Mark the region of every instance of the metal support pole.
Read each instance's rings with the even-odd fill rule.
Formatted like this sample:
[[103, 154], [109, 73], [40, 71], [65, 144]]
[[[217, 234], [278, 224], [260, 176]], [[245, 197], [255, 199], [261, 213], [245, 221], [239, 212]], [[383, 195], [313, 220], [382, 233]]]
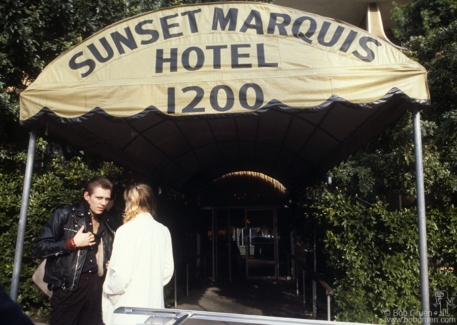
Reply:
[[176, 309], [177, 307], [177, 284], [178, 286], [177, 279], [177, 270], [175, 267], [174, 274], [174, 305]]
[[316, 240], [316, 230], [314, 227], [313, 238], [313, 265], [314, 271], [316, 274], [317, 270], [317, 258], [316, 247], [317, 249]]
[[291, 256], [287, 255], [286, 264], [287, 262], [287, 272], [286, 277], [289, 281], [289, 279], [293, 279], [291, 269], [291, 264], [290, 257]]
[[296, 292], [297, 297], [299, 294], [299, 281], [298, 266], [294, 269], [295, 272], [295, 276]]
[[204, 256], [203, 254], [203, 270], [205, 270], [205, 276], [207, 276], [206, 269], [206, 252]]
[[227, 230], [228, 248], [228, 256], [229, 274], [229, 283], [232, 283], [232, 258], [231, 245], [232, 237], [230, 221], [230, 207], [228, 210], [227, 222], [228, 222], [227, 226]]
[[306, 281], [306, 277], [305, 270], [303, 270], [303, 305], [306, 309], [306, 287], [305, 283]]
[[35, 153], [36, 141], [36, 136], [37, 132], [36, 128], [33, 128], [30, 133], [27, 157], [26, 167], [25, 171], [23, 189], [18, 230], [16, 245], [15, 255], [10, 296], [15, 301], [17, 300], [21, 266], [23, 251], [25, 233], [27, 221], [27, 216], [29, 201]]
[[245, 244], [244, 242], [245, 248], [245, 265], [246, 279], [250, 278], [249, 277], [249, 265], [250, 245], [250, 231], [248, 227], [248, 219], [247, 215], [248, 213], [246, 209], [244, 209], [245, 219], [245, 238]]
[[216, 261], [215, 263], [216, 255], [216, 251], [215, 253], [216, 248], [216, 244], [215, 242], [216, 238], [215, 219], [215, 212], [213, 208], [212, 211], [212, 254], [212, 280], [215, 281], [216, 277]]
[[317, 287], [316, 282], [313, 278], [312, 283], [312, 291], [313, 299], [312, 297], [313, 305], [313, 310], [312, 315], [313, 313], [313, 319], [316, 319], [317, 317]]
[[329, 292], [327, 290], [327, 320], [330, 321], [331, 321], [331, 296]]
[[[312, 297], [313, 303], [313, 319], [317, 319], [317, 287], [316, 282], [313, 278], [312, 285], [312, 291], [313, 299]], [[318, 272], [317, 271], [317, 258], [316, 247], [317, 249], [316, 240], [316, 228], [314, 228], [313, 233], [313, 265], [314, 273]]]
[[186, 296], [190, 295], [189, 294], [189, 263], [186, 263]]
[[[201, 237], [200, 233], [198, 233], [196, 238], [197, 244], [196, 243], [197, 256], [201, 256]], [[199, 267], [201, 271], [202, 267], [202, 259], [199, 257], [196, 261], [195, 266], [198, 270]], [[196, 278], [198, 277], [197, 274], [199, 273], [195, 272], [195, 276]]]
[[274, 209], [273, 211], [274, 237], [274, 247], [275, 267], [275, 279], [279, 279], [280, 274], [279, 273], [279, 251], [278, 232], [277, 213], [277, 209]]
[[[422, 153], [422, 145], [421, 132], [419, 107], [415, 106], [413, 110], [413, 119], [414, 139], [415, 157], [416, 177], [417, 197], [418, 221], [420, 269], [421, 294], [422, 310], [422, 315], [430, 315], [429, 285], [428, 272], [427, 245], [426, 220], [425, 208], [424, 185], [424, 181]], [[430, 317], [422, 317], [422, 325], [430, 324]]]
[[[294, 237], [294, 233], [292, 230], [290, 233], [290, 238], [291, 252], [291, 256], [295, 256], [295, 250]], [[291, 262], [291, 274], [294, 279], [296, 276], [296, 269], [295, 271], [296, 265], [295, 261], [292, 257]]]

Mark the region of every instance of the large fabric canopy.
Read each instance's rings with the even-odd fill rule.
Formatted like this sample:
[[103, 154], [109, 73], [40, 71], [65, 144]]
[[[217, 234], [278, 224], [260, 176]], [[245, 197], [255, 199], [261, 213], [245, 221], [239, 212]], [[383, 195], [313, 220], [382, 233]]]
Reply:
[[153, 11], [118, 22], [97, 33], [55, 59], [21, 95], [20, 123], [28, 126], [35, 125], [46, 128], [49, 134], [69, 141], [74, 145], [94, 152], [152, 177], [158, 183], [179, 188], [196, 179], [209, 182], [226, 173], [241, 170], [259, 171], [277, 179], [289, 188], [299, 188], [310, 179], [318, 177], [394, 123], [411, 107], [429, 103], [425, 69], [389, 44], [352, 25], [306, 12], [264, 3], [231, 1], [218, 3], [181, 6]]

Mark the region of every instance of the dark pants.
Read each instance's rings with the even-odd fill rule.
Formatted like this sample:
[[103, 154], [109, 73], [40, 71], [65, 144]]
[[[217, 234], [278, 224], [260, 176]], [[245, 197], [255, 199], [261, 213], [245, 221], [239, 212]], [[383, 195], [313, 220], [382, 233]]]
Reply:
[[78, 287], [76, 291], [72, 291], [60, 289], [54, 290], [50, 303], [52, 308], [50, 320], [50, 325], [98, 325], [103, 324], [102, 319], [101, 303], [102, 293], [102, 279], [95, 273], [85, 273], [80, 276]]

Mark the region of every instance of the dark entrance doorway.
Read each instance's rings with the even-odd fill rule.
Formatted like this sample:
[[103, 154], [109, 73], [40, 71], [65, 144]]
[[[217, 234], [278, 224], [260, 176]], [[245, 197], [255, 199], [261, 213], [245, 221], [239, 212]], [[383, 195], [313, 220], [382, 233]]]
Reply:
[[269, 207], [250, 207], [218, 207], [206, 208], [207, 214], [208, 240], [212, 269], [213, 278], [230, 282], [239, 279], [290, 279], [290, 271], [288, 267], [287, 254], [283, 251], [290, 242], [290, 237], [285, 233], [278, 230], [278, 214], [281, 215], [281, 208], [277, 206]]
[[245, 212], [245, 234], [244, 257], [246, 261], [246, 274], [247, 278], [255, 279], [262, 278], [278, 278], [278, 246], [276, 214], [276, 209], [269, 209], [259, 208], [257, 209], [246, 209]]

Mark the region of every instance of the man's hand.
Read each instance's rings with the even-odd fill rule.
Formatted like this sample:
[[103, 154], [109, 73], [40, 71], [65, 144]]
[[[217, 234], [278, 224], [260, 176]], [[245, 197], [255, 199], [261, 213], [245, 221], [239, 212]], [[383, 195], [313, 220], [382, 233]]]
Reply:
[[95, 244], [95, 237], [93, 233], [91, 232], [83, 233], [84, 229], [84, 226], [82, 226], [78, 232], [76, 234], [74, 238], [74, 242], [77, 248], [78, 247], [82, 247], [91, 246]]

